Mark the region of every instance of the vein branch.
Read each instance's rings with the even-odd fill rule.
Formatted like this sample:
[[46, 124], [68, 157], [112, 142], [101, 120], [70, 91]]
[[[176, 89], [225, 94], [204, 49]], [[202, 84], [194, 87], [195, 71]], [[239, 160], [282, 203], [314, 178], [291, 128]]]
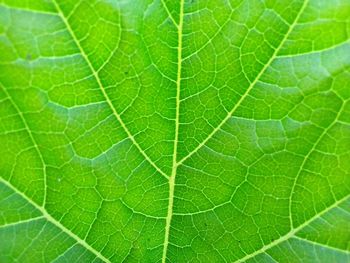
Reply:
[[301, 230], [308, 225], [318, 218], [319, 218], [331, 210], [337, 207], [342, 203], [349, 199], [350, 195], [350, 194], [337, 201], [330, 206], [319, 213], [318, 213], [308, 220], [306, 221], [302, 224], [288, 232], [287, 234], [264, 246], [258, 250], [253, 253], [249, 254], [242, 258], [236, 261], [237, 262], [244, 262], [251, 258], [252, 258], [268, 250], [293, 237], [297, 234], [297, 232]]
[[46, 164], [43, 155], [35, 138], [27, 121], [22, 112], [17, 105], [13, 99], [11, 95], [5, 88], [1, 86], [3, 88], [2, 89], [17, 112], [25, 128], [34, 147], [34, 148], [38, 155], [42, 166], [43, 174], [44, 194], [42, 202], [43, 207], [46, 203], [47, 191], [47, 181]]
[[308, 243], [314, 246], [319, 246], [328, 249], [333, 250], [337, 252], [348, 254], [350, 255], [350, 251], [344, 250], [339, 248], [324, 244], [320, 243], [310, 240], [307, 239], [302, 237], [296, 236], [292, 237], [301, 241]]
[[313, 146], [309, 151], [304, 158], [303, 162], [301, 164], [296, 176], [295, 176], [290, 194], [289, 199], [289, 209], [290, 227], [293, 228], [292, 205], [293, 195], [294, 197], [295, 192], [295, 188], [297, 184], [299, 177], [311, 155], [314, 151], [318, 145], [319, 143], [338, 120], [345, 106], [345, 102], [343, 102], [341, 107], [339, 110], [337, 115], [333, 121], [320, 135], [316, 141], [313, 145]]
[[3, 228], [12, 227], [18, 225], [27, 223], [36, 221], [44, 218], [45, 217], [41, 215], [41, 216], [31, 218], [19, 221], [9, 223], [2, 225], [0, 225], [0, 229]]
[[60, 229], [73, 239], [78, 243], [94, 254], [99, 258], [106, 262], [110, 263], [110, 260], [105, 257], [98, 251], [89, 245], [86, 241], [82, 239], [67, 228], [60, 222], [55, 219], [48, 213], [44, 207], [40, 206], [33, 201], [23, 193], [16, 188], [12, 184], [0, 177], [0, 182], [2, 183], [11, 189], [17, 194], [21, 196], [23, 198], [29, 203], [42, 213], [43, 217], [44, 218]]
[[176, 27], [179, 28], [179, 25], [175, 20], [168, 7], [165, 2], [165, 0], [161, 0], [161, 3], [165, 10], [169, 18]]
[[248, 97], [251, 91], [275, 59], [277, 55], [283, 46], [285, 42], [294, 28], [308, 3], [308, 0], [305, 0], [294, 20], [290, 25], [288, 30], [268, 61], [263, 67], [244, 93], [240, 98], [233, 108], [230, 110], [226, 116], [215, 129], [213, 129], [211, 133], [193, 150], [184, 157], [177, 163], [180, 165], [195, 153], [201, 148], [213, 137], [216, 132], [220, 130], [223, 125], [229, 120], [240, 106], [247, 96]]
[[150, 158], [144, 151], [138, 143], [125, 124], [116, 110], [113, 104], [102, 83], [97, 71], [94, 68], [91, 62], [79, 41], [68, 21], [56, 0], [52, 0], [58, 12], [59, 17], [60, 16], [68, 31], [72, 37], [80, 52], [82, 56], [86, 62], [96, 81], [106, 101], [113, 113], [116, 118], [126, 133], [128, 137], [144, 157], [161, 175], [168, 179], [168, 177], [165, 172], [162, 171]]

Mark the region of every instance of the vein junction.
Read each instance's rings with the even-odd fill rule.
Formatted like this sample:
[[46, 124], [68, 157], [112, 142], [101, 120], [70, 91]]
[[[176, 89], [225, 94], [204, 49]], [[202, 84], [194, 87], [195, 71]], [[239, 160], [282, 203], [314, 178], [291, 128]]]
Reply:
[[184, 15], [184, 0], [181, 0], [180, 5], [180, 15], [178, 29], [178, 47], [177, 52], [178, 56], [177, 65], [177, 70], [176, 93], [176, 106], [175, 129], [175, 135], [173, 149], [174, 147], [173, 155], [172, 172], [169, 178], [169, 196], [167, 213], [165, 231], [164, 244], [163, 249], [162, 262], [164, 263], [166, 262], [169, 240], [171, 224], [173, 213], [173, 207], [175, 187], [175, 182], [178, 164], [177, 163], [177, 153], [179, 130], [179, 125], [180, 103], [181, 76], [182, 70], [182, 35]]

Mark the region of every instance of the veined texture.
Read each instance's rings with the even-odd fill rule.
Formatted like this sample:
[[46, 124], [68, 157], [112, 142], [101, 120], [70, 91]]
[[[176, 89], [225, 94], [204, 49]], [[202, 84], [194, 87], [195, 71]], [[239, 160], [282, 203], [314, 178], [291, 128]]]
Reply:
[[81, 0], [0, 0], [0, 262], [278, 262], [350, 262], [350, 2], [345, 0]]

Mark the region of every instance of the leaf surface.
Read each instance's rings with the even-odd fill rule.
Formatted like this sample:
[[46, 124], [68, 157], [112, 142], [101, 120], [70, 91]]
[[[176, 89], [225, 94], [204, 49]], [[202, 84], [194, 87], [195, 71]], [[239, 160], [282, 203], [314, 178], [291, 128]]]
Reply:
[[92, 1], [42, 0], [32, 1], [0, 0], [0, 236], [0, 262], [350, 262], [350, 2], [346, 0], [241, 0], [149, 0], [132, 1], [96, 0]]

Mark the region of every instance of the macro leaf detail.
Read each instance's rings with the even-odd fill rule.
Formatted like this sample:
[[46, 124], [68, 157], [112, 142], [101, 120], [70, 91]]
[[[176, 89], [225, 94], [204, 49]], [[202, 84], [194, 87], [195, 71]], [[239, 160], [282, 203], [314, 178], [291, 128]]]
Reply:
[[350, 262], [350, 2], [346, 0], [104, 0], [40, 0], [34, 1], [0, 0], [0, 198], [0, 262], [313, 262]]

